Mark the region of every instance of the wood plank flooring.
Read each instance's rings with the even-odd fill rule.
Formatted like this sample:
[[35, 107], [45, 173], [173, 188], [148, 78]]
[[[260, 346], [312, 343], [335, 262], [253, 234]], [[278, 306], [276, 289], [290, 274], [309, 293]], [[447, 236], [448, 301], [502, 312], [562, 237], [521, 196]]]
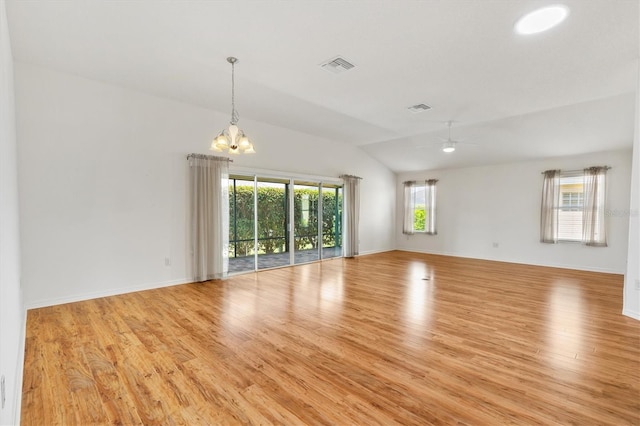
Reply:
[[394, 251], [351, 259], [341, 259], [238, 276], [219, 283], [189, 284], [28, 311], [22, 414], [22, 425], [152, 424], [417, 425], [440, 424], [496, 425], [515, 424], [640, 425], [640, 322], [622, 316], [622, 276]]

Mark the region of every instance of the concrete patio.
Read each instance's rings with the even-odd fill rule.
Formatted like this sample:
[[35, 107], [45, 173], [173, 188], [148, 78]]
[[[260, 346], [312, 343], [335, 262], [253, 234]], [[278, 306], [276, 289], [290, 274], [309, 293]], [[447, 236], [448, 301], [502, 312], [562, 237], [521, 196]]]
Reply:
[[[290, 265], [290, 252], [281, 253], [263, 254], [258, 255], [258, 269], [266, 269]], [[228, 270], [230, 274], [250, 271], [254, 271], [254, 255], [229, 258], [229, 268]], [[295, 264], [301, 264], [316, 261], [320, 259], [318, 249], [312, 249], [310, 250], [299, 250], [295, 252], [294, 260]], [[342, 247], [326, 247], [322, 249], [322, 259], [334, 258], [342, 256]]]

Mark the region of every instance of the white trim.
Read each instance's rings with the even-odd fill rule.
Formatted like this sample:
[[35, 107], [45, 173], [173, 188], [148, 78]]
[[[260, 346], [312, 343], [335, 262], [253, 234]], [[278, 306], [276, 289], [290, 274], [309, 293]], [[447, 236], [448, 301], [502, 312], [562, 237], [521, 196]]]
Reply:
[[442, 252], [419, 250], [399, 247], [394, 250], [411, 252], [455, 257], [473, 259], [519, 264], [525, 265], [546, 267], [584, 271], [614, 274], [619, 275], [624, 275], [624, 271], [607, 268], [600, 268], [589, 266], [560, 264], [542, 263], [537, 263], [520, 260], [511, 260], [496, 258], [472, 256], [449, 252]]
[[[287, 248], [289, 252], [289, 265], [295, 265], [295, 195], [295, 186], [294, 179], [290, 177], [289, 182], [288, 198], [287, 202], [289, 211], [287, 212], [288, 220], [287, 222], [285, 218], [287, 228], [285, 231], [289, 236], [289, 247]], [[256, 224], [258, 223], [257, 216], [257, 212], [258, 208], [256, 206]], [[319, 198], [321, 197], [321, 193], [319, 191]], [[255, 270], [259, 270], [257, 266]], [[257, 252], [257, 245], [256, 247], [256, 254]]]
[[338, 184], [342, 184], [343, 180], [338, 177], [331, 177], [315, 175], [308, 175], [301, 173], [290, 172], [242, 167], [234, 167], [230, 165], [228, 174], [233, 175], [254, 176], [268, 178], [275, 178], [288, 179], [301, 180], [315, 182], [321, 182]]
[[[362, 252], [355, 256], [358, 257], [368, 255], [394, 251], [399, 249], [391, 248], [387, 248], [389, 249], [370, 250], [363, 252]], [[407, 250], [402, 250], [405, 251]]]
[[[254, 240], [254, 266], [253, 270], [254, 272], [258, 270], [259, 260], [258, 226], [259, 222], [258, 213], [259, 210], [258, 205], [258, 181], [257, 176], [253, 175], [253, 200], [254, 220], [253, 224], [254, 234], [253, 236]], [[236, 211], [237, 205], [235, 195], [234, 195], [234, 212]], [[237, 233], [237, 223], [234, 221], [235, 226], [234, 235]], [[235, 194], [236, 187], [234, 182], [234, 194]], [[234, 245], [234, 256], [236, 255]]]
[[26, 339], [26, 332], [27, 318], [26, 309], [22, 308], [22, 321], [19, 339], [18, 358], [15, 370], [14, 385], [15, 383], [14, 393], [13, 416], [15, 425], [20, 425], [21, 415], [22, 392], [24, 369], [24, 362]]
[[26, 305], [26, 309], [33, 309], [51, 306], [68, 303], [78, 302], [97, 298], [106, 297], [160, 288], [190, 283], [194, 282], [193, 279], [184, 278], [174, 280], [152, 283], [147, 283], [103, 291], [99, 291], [81, 294], [77, 295], [38, 300], [31, 302]]
[[636, 320], [639, 320], [640, 322], [640, 312], [634, 310], [628, 309], [623, 309], [622, 314]]

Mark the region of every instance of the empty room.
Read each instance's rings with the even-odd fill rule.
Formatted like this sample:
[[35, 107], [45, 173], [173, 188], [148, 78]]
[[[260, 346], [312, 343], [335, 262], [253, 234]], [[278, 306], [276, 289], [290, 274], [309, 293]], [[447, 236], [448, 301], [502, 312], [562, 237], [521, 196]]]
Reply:
[[422, 0], [304, 1], [0, 0], [0, 425], [504, 425], [640, 425], [640, 0]]

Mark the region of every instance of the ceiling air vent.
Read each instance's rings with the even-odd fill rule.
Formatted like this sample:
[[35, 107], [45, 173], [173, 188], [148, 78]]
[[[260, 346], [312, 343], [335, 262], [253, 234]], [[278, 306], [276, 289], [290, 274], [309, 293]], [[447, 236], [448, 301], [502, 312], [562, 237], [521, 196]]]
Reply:
[[325, 70], [334, 73], [339, 73], [350, 70], [356, 66], [354, 65], [342, 57], [338, 56], [334, 58], [324, 62], [320, 64], [320, 67]]
[[431, 109], [431, 107], [425, 104], [418, 104], [407, 108], [407, 109], [413, 113], [419, 113]]

